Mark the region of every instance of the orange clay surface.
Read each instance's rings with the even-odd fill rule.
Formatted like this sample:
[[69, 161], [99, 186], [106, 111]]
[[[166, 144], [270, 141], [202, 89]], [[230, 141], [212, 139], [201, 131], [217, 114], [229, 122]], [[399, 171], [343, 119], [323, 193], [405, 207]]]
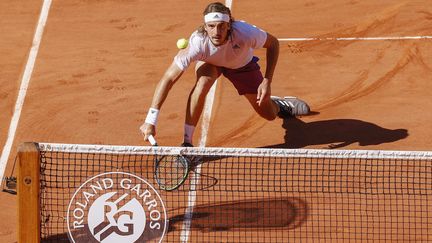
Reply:
[[[125, 1], [103, 0], [70, 0], [66, 1], [53, 1], [27, 94], [5, 175], [10, 174], [18, 145], [26, 141], [126, 145], [146, 145], [139, 131], [149, 107], [155, 86], [177, 52], [176, 44], [177, 38], [186, 37], [202, 22], [201, 12], [209, 2], [204, 0], [178, 1], [137, 0]], [[244, 97], [239, 97], [231, 84], [222, 77], [218, 83], [206, 146], [237, 147], [254, 147], [393, 150], [432, 150], [432, 103], [430, 98], [432, 85], [432, 39], [421, 40], [319, 41], [280, 42], [280, 55], [272, 86], [272, 95], [295, 95], [309, 102], [314, 115], [283, 121], [279, 119], [269, 122], [256, 115]], [[405, 1], [399, 0], [340, 0], [324, 1], [284, 0], [262, 1], [255, 0], [241, 1], [234, 0], [232, 8], [234, 18], [254, 24], [279, 38], [306, 37], [375, 37], [426, 36], [432, 33], [432, 6], [428, 0]], [[0, 144], [2, 149], [5, 143], [16, 99], [43, 1], [39, 0], [0, 1]], [[195, 81], [192, 66], [172, 89], [163, 107], [156, 136], [160, 145], [177, 146], [182, 142], [184, 114], [187, 97]], [[16, 196], [0, 192], [0, 242], [13, 242], [17, 240]], [[261, 58], [261, 67], [265, 70], [265, 52], [260, 50], [255, 53]], [[200, 138], [200, 128], [195, 132], [195, 144]]]

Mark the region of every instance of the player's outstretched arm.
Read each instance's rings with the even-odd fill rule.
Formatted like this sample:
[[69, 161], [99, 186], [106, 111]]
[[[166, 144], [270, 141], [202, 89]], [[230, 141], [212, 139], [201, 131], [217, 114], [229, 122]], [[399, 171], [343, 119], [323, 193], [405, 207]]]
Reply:
[[266, 52], [266, 69], [264, 79], [257, 91], [257, 102], [260, 107], [263, 101], [270, 98], [271, 92], [271, 84], [274, 72], [278, 58], [279, 54], [279, 41], [271, 34], [267, 33], [267, 38], [265, 43], [263, 47], [267, 49]]
[[277, 62], [279, 54], [279, 42], [276, 37], [275, 37], [269, 33], [267, 33], [267, 38], [265, 43], [263, 47], [267, 49], [266, 54], [266, 65], [265, 78], [266, 78], [271, 82], [273, 75]]
[[144, 136], [144, 140], [148, 142], [148, 136], [151, 135], [156, 136], [156, 129], [157, 119], [159, 114], [159, 110], [160, 110], [170, 90], [175, 83], [181, 76], [184, 72], [173, 62], [170, 66], [165, 72], [163, 76], [157, 85], [153, 97], [151, 106], [147, 115], [147, 117], [143, 125], [141, 125], [140, 129]]

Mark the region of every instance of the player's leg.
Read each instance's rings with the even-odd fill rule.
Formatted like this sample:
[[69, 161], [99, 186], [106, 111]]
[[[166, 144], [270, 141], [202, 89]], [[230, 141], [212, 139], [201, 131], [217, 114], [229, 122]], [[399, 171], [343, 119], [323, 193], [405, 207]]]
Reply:
[[257, 113], [262, 117], [267, 120], [274, 120], [277, 116], [280, 110], [278, 105], [269, 98], [269, 97], [264, 99], [261, 104], [262, 105], [258, 105], [257, 100], [257, 95], [256, 93], [254, 94], [244, 94], [244, 95]]
[[208, 92], [216, 80], [220, 75], [220, 71], [216, 66], [203, 62], [198, 62], [195, 69], [196, 75], [196, 83], [191, 92], [189, 96], [186, 112], [186, 124], [195, 125], [197, 124], [203, 109], [206, 96]]
[[308, 114], [310, 111], [309, 107], [307, 103], [295, 97], [286, 97], [282, 98], [274, 96], [268, 98], [259, 105], [256, 103], [257, 99], [256, 99], [258, 88], [263, 81], [263, 77], [258, 64], [258, 58], [254, 57], [248, 64], [241, 68], [237, 69], [223, 69], [223, 75], [229, 79], [235, 87], [240, 95], [244, 95], [257, 113], [262, 117], [268, 120], [273, 120], [278, 116], [281, 118], [287, 118], [295, 116]]
[[267, 120], [271, 120], [275, 119], [279, 111], [279, 107], [268, 97], [262, 102], [260, 106], [257, 103], [257, 91], [259, 87], [263, 80], [263, 76], [260, 70], [260, 66], [258, 64], [258, 57], [254, 57], [248, 64], [241, 68], [237, 69], [223, 69], [223, 75], [228, 78], [237, 90], [240, 95], [244, 95], [257, 113], [262, 117]]
[[272, 96], [263, 101], [260, 107], [256, 101], [256, 94], [245, 94], [245, 96], [258, 114], [262, 117], [268, 120], [273, 120], [277, 116], [281, 118], [289, 118], [297, 116], [306, 115], [310, 113], [310, 109], [307, 103], [295, 97], [287, 97], [289, 96], [283, 98], [275, 96]]
[[205, 101], [206, 96], [212, 86], [221, 73], [220, 68], [210, 64], [203, 62], [198, 62], [195, 69], [196, 77], [196, 83], [190, 93], [186, 109], [185, 123], [185, 127], [184, 146], [189, 146], [192, 144], [192, 140], [194, 129], [196, 126], [202, 113]]

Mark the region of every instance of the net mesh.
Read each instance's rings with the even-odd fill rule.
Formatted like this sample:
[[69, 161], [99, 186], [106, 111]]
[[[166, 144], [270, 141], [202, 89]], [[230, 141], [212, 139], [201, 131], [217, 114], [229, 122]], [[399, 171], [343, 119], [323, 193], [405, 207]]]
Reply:
[[47, 145], [41, 144], [40, 160], [41, 164], [41, 237], [43, 242], [68, 242], [66, 216], [70, 200], [77, 189], [89, 178], [104, 172], [121, 171], [139, 176], [158, 189], [154, 176], [154, 154], [183, 154], [194, 159], [188, 179], [179, 189], [170, 192], [158, 190], [166, 208], [168, 225], [163, 242], [310, 242], [322, 241], [335, 242], [387, 242], [432, 241], [432, 155], [426, 152], [344, 151], [254, 149], [121, 147]]

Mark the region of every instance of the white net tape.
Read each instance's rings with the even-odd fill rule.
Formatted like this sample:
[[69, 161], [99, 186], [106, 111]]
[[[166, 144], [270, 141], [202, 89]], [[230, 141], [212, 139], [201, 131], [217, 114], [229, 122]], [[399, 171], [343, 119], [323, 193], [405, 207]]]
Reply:
[[96, 153], [119, 154], [154, 154], [154, 153], [170, 155], [181, 154], [187, 155], [228, 156], [268, 157], [293, 157], [326, 158], [354, 158], [377, 159], [402, 159], [425, 160], [432, 159], [432, 151], [404, 151], [382, 150], [335, 150], [313, 149], [283, 149], [261, 148], [245, 148], [201, 147], [172, 147], [130, 146], [102, 145], [92, 144], [71, 144], [49, 143], [39, 143], [39, 150], [44, 151], [80, 153]]

